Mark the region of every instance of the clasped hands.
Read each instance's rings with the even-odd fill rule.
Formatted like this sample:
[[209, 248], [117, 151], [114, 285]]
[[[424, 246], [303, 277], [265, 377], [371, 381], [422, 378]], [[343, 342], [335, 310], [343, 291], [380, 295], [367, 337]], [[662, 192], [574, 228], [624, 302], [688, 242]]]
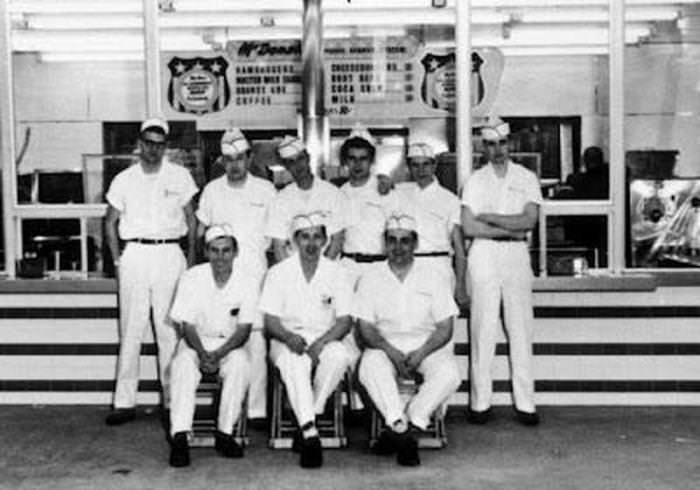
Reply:
[[203, 351], [198, 353], [199, 361], [199, 367], [201, 371], [205, 374], [213, 374], [217, 372], [219, 368], [219, 361], [223, 356], [216, 350], [212, 351]]
[[290, 333], [285, 343], [290, 350], [296, 354], [301, 355], [305, 353], [311, 358], [313, 365], [316, 365], [319, 361], [320, 354], [326, 342], [320, 339], [315, 340], [314, 342], [308, 345], [306, 341], [302, 336], [295, 333]]
[[386, 353], [396, 368], [398, 376], [403, 379], [412, 379], [414, 378], [418, 368], [426, 356], [421, 349], [417, 349], [405, 354], [399, 350], [391, 347]]

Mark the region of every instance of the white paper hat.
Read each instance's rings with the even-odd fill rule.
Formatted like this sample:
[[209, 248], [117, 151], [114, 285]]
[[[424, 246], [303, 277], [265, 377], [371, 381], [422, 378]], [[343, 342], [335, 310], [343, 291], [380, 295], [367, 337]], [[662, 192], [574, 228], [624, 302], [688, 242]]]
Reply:
[[325, 214], [320, 211], [315, 211], [310, 213], [304, 214], [300, 214], [293, 217], [291, 225], [291, 233], [293, 234], [302, 229], [318, 226], [325, 226], [326, 224]]
[[385, 224], [385, 230], [399, 230], [416, 231], [417, 227], [415, 218], [408, 214], [395, 212], [388, 217]]
[[434, 152], [431, 146], [425, 143], [411, 143], [408, 149], [407, 158], [423, 158], [434, 159], [435, 157]]
[[234, 157], [249, 150], [250, 149], [250, 145], [245, 137], [239, 128], [231, 128], [224, 133], [221, 139], [221, 151], [222, 155], [232, 156]]
[[350, 135], [349, 135], [348, 139], [355, 138], [360, 138], [365, 140], [371, 145], [376, 147], [376, 140], [372, 136], [368, 129], [360, 123], [356, 123], [351, 131]]
[[499, 117], [492, 116], [481, 129], [481, 136], [484, 141], [497, 141], [506, 138], [510, 133], [510, 129], [509, 124], [504, 122]]
[[235, 239], [234, 233], [232, 227], [227, 223], [221, 223], [219, 224], [213, 224], [207, 228], [204, 237], [205, 243], [209, 244], [208, 243], [218, 238], [225, 237], [231, 237]]
[[150, 118], [145, 121], [141, 124], [140, 131], [142, 133], [148, 129], [157, 127], [163, 130], [166, 136], [169, 134], [169, 127], [168, 123], [164, 120], [160, 118]]
[[295, 137], [287, 135], [282, 141], [278, 144], [277, 149], [278, 154], [281, 159], [291, 159], [295, 158], [306, 149], [305, 144], [299, 139]]

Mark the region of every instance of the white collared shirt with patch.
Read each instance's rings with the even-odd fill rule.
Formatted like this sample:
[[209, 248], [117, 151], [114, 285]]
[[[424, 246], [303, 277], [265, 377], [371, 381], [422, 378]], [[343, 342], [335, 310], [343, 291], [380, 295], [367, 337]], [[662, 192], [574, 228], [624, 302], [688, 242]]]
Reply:
[[541, 205], [543, 199], [539, 182], [535, 174], [531, 171], [519, 164], [508, 161], [505, 177], [497, 177], [491, 162], [472, 173], [467, 180], [464, 187], [462, 197], [462, 203], [469, 207], [474, 216], [484, 213], [493, 213], [509, 215], [523, 213], [525, 206], [529, 203]]
[[207, 226], [220, 223], [228, 223], [232, 228], [239, 246], [239, 254], [238, 259], [256, 266], [262, 266], [263, 272], [266, 267], [266, 259], [265, 252], [269, 245], [269, 241], [264, 232], [269, 210], [276, 195], [274, 187], [270, 182], [249, 174], [241, 187], [231, 187], [225, 174], [206, 185], [201, 195], [196, 215], [200, 222]]
[[437, 274], [433, 274], [433, 268], [429, 263], [414, 261], [411, 269], [402, 283], [389, 267], [388, 262], [384, 262], [361, 277], [354, 300], [353, 312], [354, 316], [374, 325], [385, 339], [405, 354], [422, 346], [434, 331], [437, 323], [456, 315], [458, 311], [449, 285]]
[[344, 269], [335, 262], [321, 256], [316, 271], [308, 283], [303, 272], [299, 255], [294, 254], [270, 268], [267, 274], [260, 299], [259, 308], [262, 312], [279, 317], [283, 327], [303, 337], [309, 344], [334, 326], [337, 318], [351, 314], [352, 285], [346, 276]]
[[386, 195], [380, 195], [376, 177], [372, 176], [363, 186], [353, 187], [350, 182], [345, 183], [340, 189], [347, 200], [348, 207], [347, 216], [347, 226], [345, 232], [343, 249], [344, 253], [382, 254], [384, 249], [383, 236], [386, 220], [398, 207], [399, 198], [394, 191]]
[[298, 215], [319, 212], [323, 214], [326, 221], [327, 232], [329, 237], [345, 228], [346, 224], [345, 211], [347, 204], [343, 195], [334, 185], [314, 176], [312, 187], [308, 190], [301, 190], [294, 181], [278, 192], [271, 206], [267, 222], [265, 235], [273, 239], [286, 240], [291, 239], [291, 224], [294, 217]]
[[106, 201], [119, 212], [119, 235], [124, 240], [138, 238], [161, 239], [174, 239], [185, 235], [188, 229], [183, 209], [197, 192], [197, 187], [189, 171], [185, 168], [164, 159], [158, 172], [149, 175], [143, 171], [141, 164], [135, 164], [117, 174], [112, 182], [106, 195]]
[[236, 267], [235, 261], [233, 270], [226, 284], [220, 288], [216, 284], [210, 263], [199, 264], [185, 271], [180, 279], [174, 301], [169, 315], [175, 322], [184, 322], [194, 325], [200, 337], [221, 338], [228, 338], [234, 333], [238, 324], [252, 324], [256, 321], [259, 284], [258, 275], [250, 273], [244, 267]]
[[461, 206], [459, 198], [454, 194], [440, 185], [435, 179], [431, 184], [422, 189], [414, 182], [397, 184], [396, 191], [399, 195], [402, 208], [408, 213], [415, 217], [419, 241], [416, 253], [437, 252], [452, 252], [452, 245], [451, 238], [454, 227], [461, 225]]

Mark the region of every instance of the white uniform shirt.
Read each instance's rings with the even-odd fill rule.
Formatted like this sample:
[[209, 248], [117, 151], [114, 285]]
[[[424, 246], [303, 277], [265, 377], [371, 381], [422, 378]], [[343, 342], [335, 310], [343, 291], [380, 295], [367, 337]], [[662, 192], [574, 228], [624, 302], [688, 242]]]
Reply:
[[265, 251], [269, 245], [269, 239], [265, 237], [264, 230], [270, 206], [276, 195], [274, 187], [269, 181], [248, 174], [245, 183], [240, 187], [235, 188], [229, 185], [226, 175], [216, 179], [207, 184], [202, 193], [196, 214], [198, 219], [206, 226], [216, 223], [228, 223], [232, 228], [238, 244], [239, 251], [238, 260], [243, 263], [266, 269], [266, 263]]
[[144, 173], [141, 164], [135, 164], [119, 173], [112, 182], [106, 196], [108, 203], [120, 212], [119, 221], [119, 236], [125, 240], [139, 238], [162, 239], [175, 239], [187, 234], [187, 225], [183, 208], [197, 191], [197, 187], [189, 171], [184, 167], [171, 163], [164, 159], [158, 172], [151, 174]]
[[340, 189], [347, 200], [348, 207], [347, 214], [347, 226], [344, 237], [343, 251], [347, 253], [382, 254], [384, 249], [383, 236], [386, 221], [393, 211], [397, 209], [399, 200], [397, 195], [393, 192], [386, 195], [380, 195], [377, 189], [377, 179], [373, 175], [363, 186], [353, 187], [350, 182], [345, 183]]
[[287, 240], [291, 238], [291, 222], [296, 215], [317, 212], [322, 212], [327, 223], [326, 227], [329, 237], [345, 228], [346, 222], [344, 209], [347, 204], [343, 195], [335, 186], [315, 176], [312, 187], [308, 190], [301, 190], [295, 182], [290, 183], [278, 193], [271, 206], [266, 228], [266, 236], [276, 239]]
[[238, 324], [252, 324], [256, 318], [259, 285], [252, 274], [248, 274], [244, 268], [234, 266], [231, 276], [222, 289], [217, 286], [209, 262], [195, 266], [184, 272], [179, 282], [173, 305], [169, 315], [175, 322], [184, 322], [194, 325], [200, 337], [217, 338], [228, 338], [234, 333]]
[[398, 184], [396, 189], [401, 201], [401, 205], [404, 210], [415, 217], [418, 236], [418, 247], [415, 253], [436, 252], [448, 252], [452, 251], [451, 237], [454, 226], [459, 226], [461, 222], [461, 206], [459, 198], [454, 194], [440, 185], [436, 179], [423, 190], [414, 182]]
[[353, 308], [355, 317], [373, 324], [387, 341], [406, 354], [422, 346], [436, 328], [436, 323], [456, 315], [458, 311], [449, 285], [438, 275], [433, 273], [433, 268], [429, 263], [414, 261], [411, 269], [402, 283], [385, 262], [370, 270], [360, 279]]
[[543, 200], [539, 183], [536, 174], [519, 164], [509, 161], [505, 176], [501, 178], [497, 176], [491, 163], [486, 165], [472, 173], [465, 184], [462, 197], [462, 203], [468, 207], [475, 216], [482, 213], [515, 214], [522, 213], [527, 203], [541, 204]]
[[299, 255], [294, 254], [271, 268], [267, 274], [260, 299], [259, 308], [262, 312], [279, 317], [283, 327], [303, 337], [309, 344], [334, 326], [337, 318], [351, 313], [352, 299], [352, 287], [342, 267], [321, 255], [316, 271], [308, 283], [303, 272]]

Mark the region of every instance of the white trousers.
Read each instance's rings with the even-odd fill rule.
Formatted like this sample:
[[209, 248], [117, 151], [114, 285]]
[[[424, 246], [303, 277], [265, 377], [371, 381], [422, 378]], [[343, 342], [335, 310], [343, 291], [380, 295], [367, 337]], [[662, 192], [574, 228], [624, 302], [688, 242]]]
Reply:
[[329, 342], [322, 350], [312, 379], [312, 365], [311, 358], [305, 354], [299, 355], [294, 353], [283, 343], [273, 340], [270, 346], [270, 358], [279, 371], [287, 393], [288, 400], [300, 427], [315, 420], [315, 415], [322, 414], [327, 400], [334, 391], [352, 362], [352, 356], [344, 342], [338, 341]]
[[385, 352], [378, 349], [366, 349], [362, 355], [359, 367], [359, 378], [376, 407], [383, 417], [388, 426], [399, 420], [407, 420], [417, 427], [424, 430], [428, 427], [432, 413], [457, 390], [461, 382], [461, 378], [456, 360], [450, 350], [454, 347], [450, 344], [434, 352], [425, 358], [417, 369], [423, 376], [423, 382], [416, 393], [407, 404], [402, 401], [396, 379], [396, 369]]
[[503, 242], [487, 240], [475, 240], [470, 250], [468, 260], [468, 277], [471, 293], [470, 344], [471, 387], [470, 404], [472, 409], [480, 411], [488, 409], [491, 405], [492, 389], [491, 368], [495, 353], [496, 337], [500, 327], [500, 312], [501, 300], [503, 304], [505, 329], [508, 337], [514, 402], [517, 409], [528, 412], [535, 411], [534, 386], [531, 363], [533, 311], [532, 304], [532, 274], [528, 250], [525, 242]]
[[[199, 359], [197, 353], [182, 340], [179, 345], [178, 351], [172, 362], [171, 369], [171, 390], [172, 396], [170, 417], [171, 417], [171, 434], [184, 431], [191, 432], [196, 402], [196, 390], [201, 379], [202, 374], [199, 368]], [[226, 434], [232, 434], [234, 425], [240, 416], [243, 402], [250, 380], [250, 373], [251, 369], [248, 353], [245, 348], [238, 348], [231, 351], [221, 359], [219, 366], [219, 375], [222, 380], [217, 426], [218, 430]], [[227, 340], [223, 338], [212, 343], [205, 344], [206, 350], [212, 350], [217, 348]]]
[[167, 318], [178, 280], [187, 265], [179, 244], [150, 245], [134, 243], [128, 243], [120, 259], [119, 276], [120, 332], [120, 346], [115, 393], [113, 402], [114, 408], [130, 408], [135, 406], [138, 387], [141, 343], [150, 323], [151, 307], [155, 340], [158, 347], [158, 358], [159, 376], [163, 392], [163, 405], [167, 408], [170, 402], [169, 387], [169, 365], [175, 349], [177, 338], [175, 327]]
[[251, 377], [248, 395], [248, 416], [251, 418], [263, 418], [267, 416], [267, 350], [266, 341], [261, 329], [254, 327], [246, 344], [246, 348], [250, 357], [251, 367]]

